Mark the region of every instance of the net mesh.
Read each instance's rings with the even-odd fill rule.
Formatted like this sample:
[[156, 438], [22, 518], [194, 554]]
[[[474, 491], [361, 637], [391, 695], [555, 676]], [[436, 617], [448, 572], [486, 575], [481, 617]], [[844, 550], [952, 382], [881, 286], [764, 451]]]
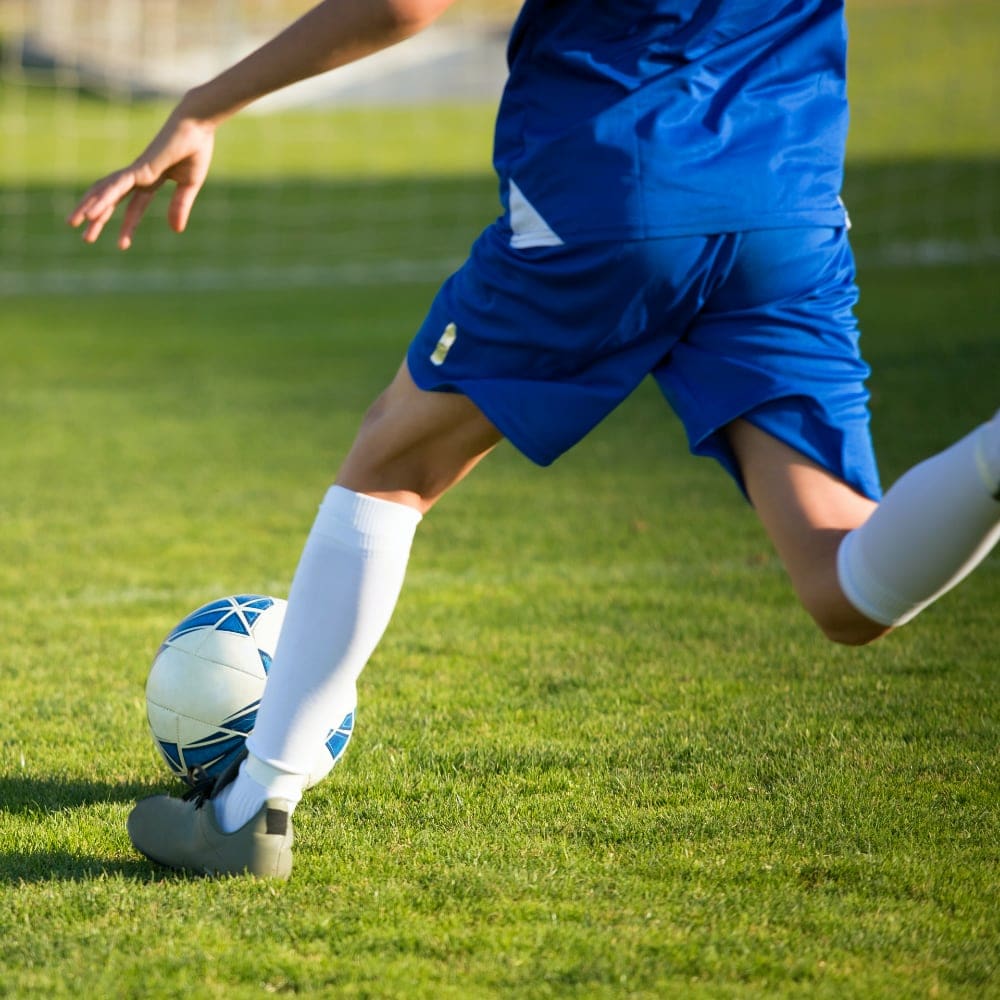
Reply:
[[[493, 114], [504, 76], [504, 45], [512, 11], [511, 3], [460, 3], [434, 28], [377, 56], [272, 96], [231, 121], [220, 133], [213, 170], [184, 237], [169, 232], [155, 202], [131, 252], [122, 255], [108, 239], [86, 248], [64, 227], [63, 218], [90, 181], [136, 156], [179, 94], [251, 50], [304, 8], [286, 0], [0, 0], [0, 213], [0, 293], [377, 281], [438, 276], [463, 258], [470, 242], [499, 209], [496, 184], [489, 167]], [[945, 263], [993, 258], [1000, 254], [1000, 201], [996, 195], [1000, 146], [992, 39], [1000, 25], [1000, 6], [975, 0], [857, 0], [850, 10], [853, 125], [845, 195], [854, 225], [854, 243], [869, 264]]]

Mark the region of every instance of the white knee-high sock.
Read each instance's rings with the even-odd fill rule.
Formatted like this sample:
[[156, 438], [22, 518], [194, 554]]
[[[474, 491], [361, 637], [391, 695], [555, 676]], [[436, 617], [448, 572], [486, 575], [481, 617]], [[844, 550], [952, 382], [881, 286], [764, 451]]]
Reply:
[[866, 523], [845, 536], [838, 551], [838, 576], [846, 598], [864, 615], [877, 623], [893, 626], [905, 623], [958, 583], [983, 560], [1000, 539], [1000, 413], [948, 449], [912, 468], [892, 487]]
[[294, 805], [301, 797], [310, 768], [327, 734], [355, 707], [357, 679], [388, 624], [402, 586], [413, 537], [422, 515], [411, 507], [362, 495], [334, 486], [327, 493], [308, 538], [292, 582], [285, 619], [253, 731], [247, 742], [249, 755], [236, 779], [214, 799], [222, 830], [236, 830], [256, 814], [267, 798], [283, 798]]

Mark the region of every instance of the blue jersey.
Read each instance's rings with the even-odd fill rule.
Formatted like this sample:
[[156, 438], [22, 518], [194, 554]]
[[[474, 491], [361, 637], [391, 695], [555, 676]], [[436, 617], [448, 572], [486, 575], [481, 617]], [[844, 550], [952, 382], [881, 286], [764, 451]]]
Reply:
[[512, 246], [525, 247], [597, 240], [717, 233], [804, 225], [841, 226], [846, 221], [840, 194], [848, 114], [845, 78], [846, 41], [842, 0], [526, 0], [512, 31], [508, 52], [510, 74], [498, 112], [494, 156]]

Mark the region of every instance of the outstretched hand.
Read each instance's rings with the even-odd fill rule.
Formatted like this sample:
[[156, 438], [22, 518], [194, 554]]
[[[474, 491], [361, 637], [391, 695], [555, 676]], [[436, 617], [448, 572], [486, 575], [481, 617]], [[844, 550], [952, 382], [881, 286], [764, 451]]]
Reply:
[[186, 117], [175, 111], [142, 154], [131, 164], [100, 179], [89, 188], [66, 221], [73, 227], [84, 225], [83, 240], [90, 244], [97, 240], [119, 204], [128, 199], [118, 239], [118, 247], [124, 251], [131, 246], [133, 234], [158, 188], [170, 180], [176, 185], [167, 210], [168, 223], [178, 233], [185, 229], [194, 202], [206, 178], [211, 161], [214, 144], [214, 126]]

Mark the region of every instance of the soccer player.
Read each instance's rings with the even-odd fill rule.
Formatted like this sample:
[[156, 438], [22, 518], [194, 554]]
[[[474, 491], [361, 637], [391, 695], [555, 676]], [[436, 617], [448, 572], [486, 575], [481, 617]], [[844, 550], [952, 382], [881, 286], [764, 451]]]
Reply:
[[[136, 849], [163, 865], [202, 872], [287, 877], [291, 869], [292, 812], [301, 795], [309, 765], [330, 724], [354, 707], [356, 680], [387, 625], [401, 587], [415, 529], [437, 499], [506, 437], [531, 460], [546, 465], [578, 441], [650, 374], [686, 428], [693, 453], [718, 459], [758, 513], [805, 608], [830, 640], [865, 644], [907, 621], [972, 571], [1000, 538], [1000, 413], [908, 473], [882, 498], [869, 431], [866, 378], [854, 316], [855, 276], [841, 191], [846, 125], [844, 0], [526, 0], [510, 35], [508, 80], [498, 112], [494, 157], [504, 212], [476, 241], [464, 266], [444, 282], [393, 381], [374, 403], [321, 506], [292, 581], [286, 620], [245, 761], [191, 801], [161, 795], [138, 802], [127, 825]], [[393, 44], [428, 25], [452, 0], [326, 0], [241, 62], [186, 94], [146, 150], [131, 164], [93, 184], [68, 219], [92, 243], [120, 203], [126, 201], [118, 244], [126, 249], [157, 188], [173, 181], [168, 220], [181, 232], [209, 168], [216, 127], [261, 95]]]

